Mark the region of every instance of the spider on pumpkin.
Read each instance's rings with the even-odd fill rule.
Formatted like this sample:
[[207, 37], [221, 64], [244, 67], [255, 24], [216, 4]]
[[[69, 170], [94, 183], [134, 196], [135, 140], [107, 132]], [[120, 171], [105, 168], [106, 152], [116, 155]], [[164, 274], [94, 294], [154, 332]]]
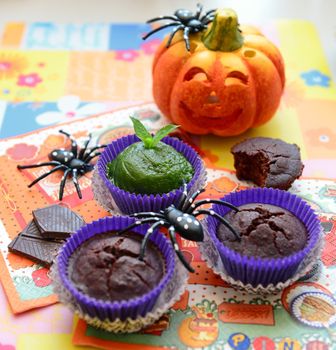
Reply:
[[71, 140], [71, 150], [61, 149], [55, 149], [48, 154], [49, 162], [45, 162], [29, 165], [18, 165], [17, 169], [25, 169], [46, 166], [55, 166], [49, 171], [41, 175], [28, 185], [29, 189], [31, 187], [44, 178], [58, 170], [63, 170], [64, 174], [60, 183], [59, 196], [59, 200], [62, 200], [66, 180], [69, 175], [72, 175], [72, 180], [75, 186], [79, 198], [81, 199], [82, 195], [78, 181], [78, 177], [94, 169], [94, 165], [90, 164], [90, 161], [101, 154], [98, 150], [107, 146], [105, 145], [98, 145], [92, 148], [87, 148], [92, 137], [91, 133], [85, 143], [83, 148], [79, 148], [75, 139], [68, 133], [62, 130], [58, 131]]
[[148, 33], [143, 37], [144, 40], [153, 34], [163, 29], [171, 26], [175, 26], [168, 39], [166, 47], [169, 47], [175, 34], [180, 30], [183, 30], [183, 36], [186, 46], [187, 50], [190, 51], [189, 33], [196, 33], [202, 31], [206, 29], [208, 24], [213, 21], [215, 9], [209, 10], [202, 17], [201, 15], [203, 8], [202, 4], [197, 4], [197, 10], [195, 14], [192, 11], [184, 9], [179, 9], [175, 11], [174, 15], [170, 16], [161, 16], [153, 18], [147, 21], [147, 23], [150, 23], [162, 20], [169, 20], [173, 21], [169, 23], [154, 29]]
[[212, 216], [216, 218], [226, 226], [234, 235], [237, 240], [241, 241], [241, 237], [235, 230], [227, 220], [212, 210], [202, 209], [195, 210], [205, 204], [214, 203], [224, 205], [236, 211], [240, 211], [237, 207], [225, 201], [214, 199], [208, 199], [200, 200], [195, 202], [196, 198], [205, 190], [204, 188], [195, 192], [188, 199], [187, 186], [185, 182], [182, 196], [177, 206], [171, 205], [164, 210], [160, 210], [160, 212], [140, 212], [129, 215], [138, 219], [132, 224], [117, 233], [122, 234], [137, 226], [147, 223], [153, 223], [147, 231], [141, 243], [139, 259], [143, 260], [147, 244], [150, 237], [154, 232], [155, 229], [161, 226], [168, 228], [168, 233], [174, 249], [178, 257], [182, 263], [191, 273], [195, 271], [188, 263], [179, 248], [176, 238], [177, 231], [182, 238], [193, 241], [202, 241], [204, 237], [203, 228], [200, 222], [196, 217], [203, 214]]

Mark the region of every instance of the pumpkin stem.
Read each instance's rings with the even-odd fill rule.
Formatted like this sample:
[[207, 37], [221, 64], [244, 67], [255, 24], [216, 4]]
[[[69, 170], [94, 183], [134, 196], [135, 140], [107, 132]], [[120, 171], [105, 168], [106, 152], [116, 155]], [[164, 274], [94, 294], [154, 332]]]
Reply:
[[243, 44], [244, 40], [239, 27], [237, 15], [232, 9], [218, 9], [215, 14], [212, 24], [203, 35], [202, 40], [204, 44], [209, 50], [229, 52], [239, 49]]

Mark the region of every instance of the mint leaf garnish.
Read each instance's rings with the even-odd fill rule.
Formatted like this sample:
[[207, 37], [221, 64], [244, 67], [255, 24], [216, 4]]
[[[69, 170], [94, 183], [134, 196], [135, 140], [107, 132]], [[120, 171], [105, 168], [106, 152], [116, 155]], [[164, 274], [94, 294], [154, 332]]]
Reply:
[[163, 127], [159, 130], [158, 131], [153, 138], [153, 143], [152, 147], [155, 147], [162, 138], [166, 136], [173, 131], [178, 128], [178, 126], [171, 124], [169, 124]]
[[169, 124], [163, 127], [159, 130], [157, 132], [154, 136], [154, 137], [150, 134], [140, 120], [136, 119], [137, 118], [129, 117], [132, 121], [134, 129], [136, 135], [141, 139], [145, 146], [145, 148], [155, 148], [155, 147], [162, 138], [166, 136], [171, 132], [175, 130], [178, 126], [171, 124]]
[[[145, 127], [138, 119], [131, 117], [130, 118], [132, 121], [135, 133], [144, 143], [147, 149], [147, 145], [152, 142], [152, 137]], [[149, 146], [148, 148], [150, 148]]]

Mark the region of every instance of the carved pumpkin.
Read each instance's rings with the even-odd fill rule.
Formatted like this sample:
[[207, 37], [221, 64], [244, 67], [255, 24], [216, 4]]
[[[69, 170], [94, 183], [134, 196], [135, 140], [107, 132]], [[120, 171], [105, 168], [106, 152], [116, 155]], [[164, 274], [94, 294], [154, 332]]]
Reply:
[[176, 34], [169, 47], [166, 45], [168, 38], [164, 40], [156, 53], [153, 65], [153, 93], [154, 99], [160, 110], [176, 124], [180, 125], [186, 131], [196, 134], [207, 134], [211, 133], [223, 136], [237, 135], [252, 127], [260, 126], [272, 118], [279, 104], [283, 90], [285, 79], [283, 59], [278, 49], [269, 41], [255, 27], [245, 27], [239, 28], [236, 13], [231, 10], [225, 9], [216, 11], [214, 20], [205, 32], [190, 34], [190, 51], [186, 50], [182, 32]]

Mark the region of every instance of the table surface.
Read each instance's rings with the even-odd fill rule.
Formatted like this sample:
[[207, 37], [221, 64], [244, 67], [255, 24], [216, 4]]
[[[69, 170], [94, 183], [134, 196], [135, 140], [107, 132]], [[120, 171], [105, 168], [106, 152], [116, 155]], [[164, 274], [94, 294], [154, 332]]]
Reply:
[[[310, 66], [309, 57], [296, 60], [304, 49], [307, 56], [310, 48], [314, 57], [314, 40], [309, 41], [312, 31], [307, 31], [307, 38], [301, 37], [305, 44], [285, 51], [286, 56], [295, 57], [295, 70], [289, 74], [290, 79], [295, 77], [294, 84], [290, 85], [277, 116], [264, 128], [257, 129], [261, 135], [276, 136], [301, 145], [305, 155], [305, 179], [297, 181], [292, 190], [318, 208], [327, 234], [326, 249], [323, 257], [326, 267], [319, 283], [309, 287], [314, 291], [328, 289], [332, 295], [336, 294], [335, 272], [336, 232], [336, 184], [335, 179], [336, 159], [333, 128], [319, 130], [324, 125], [335, 125], [331, 119], [336, 106], [334, 85], [329, 84], [330, 77], [319, 74], [325, 79], [316, 86], [309, 81], [305, 81], [300, 73], [309, 67], [320, 68], [319, 64]], [[105, 349], [115, 349], [116, 341], [124, 344], [119, 348], [126, 348], [129, 341], [137, 344], [148, 338], [152, 344], [161, 345], [171, 340], [178, 342], [176, 335], [177, 319], [182, 315], [180, 311], [174, 314], [171, 329], [165, 333], [165, 338], [152, 335], [136, 335], [131, 339], [97, 332], [79, 322], [72, 331], [72, 313], [59, 304], [15, 315], [12, 314], [14, 299], [9, 297], [11, 306], [5, 302], [5, 295], [0, 284], [0, 349], [14, 350], [14, 343], [17, 350], [74, 348], [73, 344], [101, 345], [105, 338]], [[39, 21], [59, 23], [88, 23], [143, 22], [147, 19], [162, 14], [171, 14], [177, 8], [195, 9], [197, 1], [122, 1], [102, 0], [70, 1], [60, 0], [52, 2], [48, 0], [0, 0], [0, 27], [12, 21], [34, 22]], [[14, 222], [0, 220], [12, 235], [8, 237], [4, 229], [0, 229], [0, 251], [7, 248], [9, 237], [13, 238], [22, 224], [30, 218], [32, 207], [46, 205], [58, 191], [57, 179], [53, 179], [40, 190], [35, 185], [29, 193], [26, 184], [33, 175], [26, 173], [22, 175], [15, 171], [16, 163], [36, 152], [43, 158], [49, 151], [48, 147], [54, 144], [58, 126], [54, 125], [34, 135], [0, 141], [0, 161], [4, 161], [0, 170], [0, 188], [6, 201], [0, 205], [0, 214], [4, 216], [3, 208], [16, 210], [15, 203], [19, 203]], [[275, 19], [307, 19], [316, 26], [334, 79], [336, 79], [336, 28], [333, 17], [336, 9], [336, 1], [228, 1], [224, 5], [235, 8], [239, 14], [241, 23], [259, 23]], [[0, 101], [5, 105], [12, 124], [16, 124], [14, 117], [21, 116], [26, 120], [42, 121], [41, 116], [62, 115], [54, 111], [58, 98], [57, 89], [50, 88], [43, 90], [45, 84], [51, 87], [59, 80], [65, 79], [65, 59], [59, 63], [61, 75], [57, 76], [59, 66], [51, 64], [51, 68], [58, 68], [49, 71], [48, 65], [56, 51], [47, 54], [41, 60], [33, 51], [25, 53], [30, 65], [35, 67], [42, 74], [56, 78], [43, 81], [31, 90], [32, 96], [43, 103], [34, 103], [28, 98], [16, 104], [7, 96], [8, 101]], [[226, 339], [237, 331], [244, 332], [251, 337], [256, 337], [256, 330], [263, 331], [258, 335], [274, 338], [281, 350], [287, 347], [282, 338], [286, 337], [299, 338], [304, 332], [306, 342], [316, 343], [313, 329], [306, 329], [294, 323], [285, 309], [278, 307], [281, 300], [271, 300], [275, 310], [262, 322], [275, 322], [277, 327], [260, 327], [239, 325], [230, 328], [230, 324], [220, 324], [221, 339]], [[23, 297], [16, 307], [16, 313], [28, 298], [33, 298], [25, 292], [41, 292], [38, 307], [50, 303], [50, 281], [45, 268], [27, 265], [27, 261], [21, 261], [10, 258], [7, 262], [17, 288]], [[102, 116], [97, 119], [87, 118], [84, 123], [74, 121], [66, 126], [83, 140], [87, 131], [95, 127], [111, 138], [130, 127], [122, 123], [130, 113], [121, 111], [114, 114]], [[206, 194], [216, 196], [244, 185], [237, 182], [232, 173], [217, 169], [209, 169], [209, 184]], [[200, 283], [197, 290], [190, 284], [188, 293], [196, 298], [193, 304], [203, 299], [203, 295], [220, 295], [221, 286], [213, 285], [208, 280], [211, 271], [203, 270], [204, 286], [198, 279], [194, 284]], [[91, 215], [102, 215], [90, 195], [89, 188], [83, 187], [86, 198], [91, 199], [91, 204], [76, 202], [76, 197], [69, 192], [66, 201], [88, 220], [94, 219]], [[216, 139], [204, 138], [201, 147], [216, 164], [224, 166], [223, 154], [228, 154], [231, 138], [225, 148], [216, 146]], [[139, 114], [148, 122], [152, 120], [158, 123], [156, 115], [140, 108]], [[204, 4], [206, 8], [222, 6], [222, 1], [208, 1]], [[225, 300], [234, 300], [238, 297], [233, 289], [226, 288], [229, 294]], [[151, 61], [151, 56], [141, 52], [139, 61], [145, 63]], [[287, 23], [281, 27], [287, 38], [293, 27]], [[292, 296], [301, 291], [301, 284], [291, 287], [289, 292]], [[36, 201], [25, 207], [24, 202], [26, 196], [31, 196]], [[129, 63], [113, 60], [116, 67], [126, 67]], [[10, 136], [23, 133], [17, 125]], [[18, 87], [16, 92], [29, 91], [29, 87]], [[8, 297], [12, 293], [7, 284], [3, 283]], [[328, 339], [328, 334], [323, 331], [318, 339]], [[25, 180], [16, 188], [16, 181], [23, 176]], [[252, 304], [250, 295], [241, 302]], [[253, 305], [254, 309], [262, 309], [263, 305]], [[95, 99], [81, 99], [87, 103]], [[326, 134], [330, 146], [326, 147]], [[43, 296], [48, 295], [49, 299], [45, 302]], [[319, 175], [323, 179], [312, 179]], [[3, 272], [0, 265], [0, 278]], [[292, 111], [297, 111], [296, 118]], [[216, 299], [219, 304], [223, 299]], [[300, 349], [296, 344], [294, 350]], [[290, 124], [292, 128], [284, 128]], [[56, 141], [64, 141], [56, 137]]]
[[[168, 1], [160, 0], [140, 0], [136, 1], [128, 0], [88, 0], [84, 2], [80, 0], [59, 0], [55, 1], [49, 0], [0, 0], [0, 29], [7, 21], [51, 21], [61, 23], [72, 22], [76, 23], [91, 22], [143, 22], [160, 14], [171, 14], [176, 8], [184, 8], [191, 9], [195, 8], [196, 1], [190, 0], [172, 0]], [[239, 15], [240, 23], [258, 23], [267, 19], [303, 19], [311, 21], [317, 28], [334, 80], [336, 80], [336, 25], [335, 21], [336, 5], [336, 0], [234, 0], [219, 1], [209, 0], [203, 3], [206, 8], [217, 8], [224, 5], [235, 9]]]

